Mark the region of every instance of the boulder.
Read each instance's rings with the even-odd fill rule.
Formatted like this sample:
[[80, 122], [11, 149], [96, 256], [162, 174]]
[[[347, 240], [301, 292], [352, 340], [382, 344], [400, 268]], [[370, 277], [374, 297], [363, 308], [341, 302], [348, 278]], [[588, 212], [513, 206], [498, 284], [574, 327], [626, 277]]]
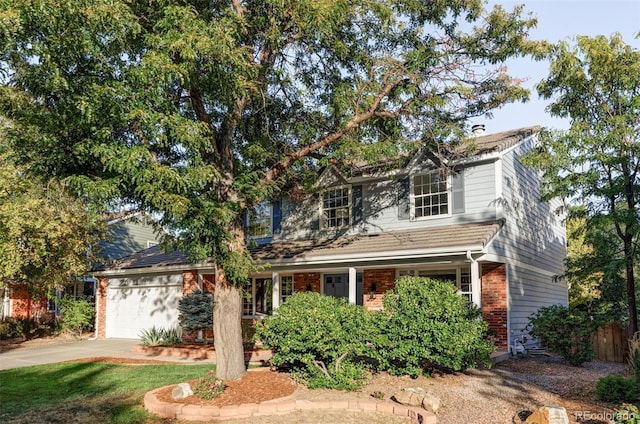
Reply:
[[403, 405], [415, 407], [421, 407], [428, 411], [437, 412], [441, 405], [441, 400], [437, 396], [430, 392], [428, 392], [421, 388], [418, 387], [414, 388], [405, 388], [395, 393], [392, 397], [393, 400]]
[[424, 397], [421, 404], [424, 409], [428, 411], [433, 411], [431, 412], [437, 413], [437, 412], [441, 405], [441, 399], [432, 393], [428, 392], [427, 392]]
[[423, 388], [406, 388], [395, 393], [392, 397], [395, 401], [403, 405], [412, 406], [422, 406], [422, 402], [426, 394]]
[[548, 406], [543, 406], [534, 411], [531, 415], [529, 415], [524, 423], [527, 424], [569, 424], [569, 419], [565, 408], [558, 406], [546, 405]]
[[177, 400], [185, 398], [194, 394], [189, 384], [187, 383], [180, 383], [173, 389], [172, 394], [172, 399]]

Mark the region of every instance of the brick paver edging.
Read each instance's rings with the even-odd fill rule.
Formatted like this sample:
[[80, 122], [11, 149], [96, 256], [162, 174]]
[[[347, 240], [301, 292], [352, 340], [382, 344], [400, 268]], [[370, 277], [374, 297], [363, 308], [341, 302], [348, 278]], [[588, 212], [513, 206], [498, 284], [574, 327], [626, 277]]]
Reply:
[[411, 418], [413, 422], [424, 424], [436, 424], [436, 416], [431, 412], [388, 402], [355, 400], [333, 401], [322, 401], [316, 402], [305, 400], [294, 400], [289, 397], [257, 403], [252, 403], [229, 406], [210, 406], [190, 405], [160, 401], [155, 394], [165, 387], [161, 387], [146, 393], [144, 399], [144, 406], [146, 410], [166, 418], [190, 421], [209, 421], [283, 414], [301, 410], [313, 410], [336, 409], [353, 411], [374, 412]]

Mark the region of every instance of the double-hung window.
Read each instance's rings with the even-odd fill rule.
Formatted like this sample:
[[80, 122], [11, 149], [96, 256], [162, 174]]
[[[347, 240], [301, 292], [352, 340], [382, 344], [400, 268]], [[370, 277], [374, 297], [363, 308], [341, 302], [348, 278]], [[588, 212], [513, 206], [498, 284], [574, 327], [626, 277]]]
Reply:
[[433, 172], [431, 173], [417, 175], [412, 178], [412, 211], [414, 219], [419, 219], [450, 214], [450, 199], [448, 178], [440, 172]]
[[246, 225], [246, 234], [251, 238], [270, 237], [272, 234], [272, 205], [266, 202], [262, 202], [247, 210]]
[[344, 228], [350, 226], [351, 204], [351, 192], [350, 188], [345, 186], [327, 189], [322, 193], [321, 212], [321, 220], [322, 228]]

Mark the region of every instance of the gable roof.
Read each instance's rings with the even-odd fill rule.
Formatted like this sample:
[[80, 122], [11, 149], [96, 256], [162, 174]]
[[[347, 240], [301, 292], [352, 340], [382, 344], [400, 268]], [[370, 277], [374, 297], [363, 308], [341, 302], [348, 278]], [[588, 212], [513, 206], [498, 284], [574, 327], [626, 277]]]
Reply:
[[[500, 153], [514, 146], [518, 143], [541, 131], [541, 126], [530, 126], [491, 134], [472, 136], [453, 146], [443, 145], [441, 152], [430, 152], [421, 150], [411, 156], [402, 156], [394, 158], [386, 158], [374, 163], [370, 163], [360, 160], [351, 164], [350, 178], [370, 176], [391, 171], [407, 172], [418, 164], [425, 160], [431, 161], [436, 167], [440, 167], [443, 162], [455, 162], [461, 160], [468, 163], [484, 159], [488, 156]], [[334, 172], [339, 172], [335, 167]]]
[[465, 156], [469, 157], [504, 151], [530, 136], [542, 130], [540, 126], [533, 126], [510, 130], [492, 134], [471, 137], [459, 145], [455, 150], [456, 153], [461, 153]]

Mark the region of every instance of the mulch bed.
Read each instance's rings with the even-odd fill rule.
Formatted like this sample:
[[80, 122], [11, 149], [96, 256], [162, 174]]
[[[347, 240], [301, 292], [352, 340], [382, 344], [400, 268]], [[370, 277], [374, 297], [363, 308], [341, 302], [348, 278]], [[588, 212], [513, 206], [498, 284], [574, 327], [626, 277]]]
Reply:
[[[296, 384], [287, 374], [266, 370], [260, 370], [247, 372], [240, 380], [225, 382], [225, 390], [220, 396], [212, 400], [207, 400], [201, 399], [194, 395], [180, 400], [173, 400], [172, 396], [172, 392], [175, 386], [165, 387], [156, 393], [158, 400], [165, 402], [173, 402], [193, 405], [212, 406], [217, 406], [238, 405], [246, 403], [257, 403], [284, 397], [293, 394], [296, 388]], [[197, 382], [196, 380], [188, 382], [193, 388]]]

